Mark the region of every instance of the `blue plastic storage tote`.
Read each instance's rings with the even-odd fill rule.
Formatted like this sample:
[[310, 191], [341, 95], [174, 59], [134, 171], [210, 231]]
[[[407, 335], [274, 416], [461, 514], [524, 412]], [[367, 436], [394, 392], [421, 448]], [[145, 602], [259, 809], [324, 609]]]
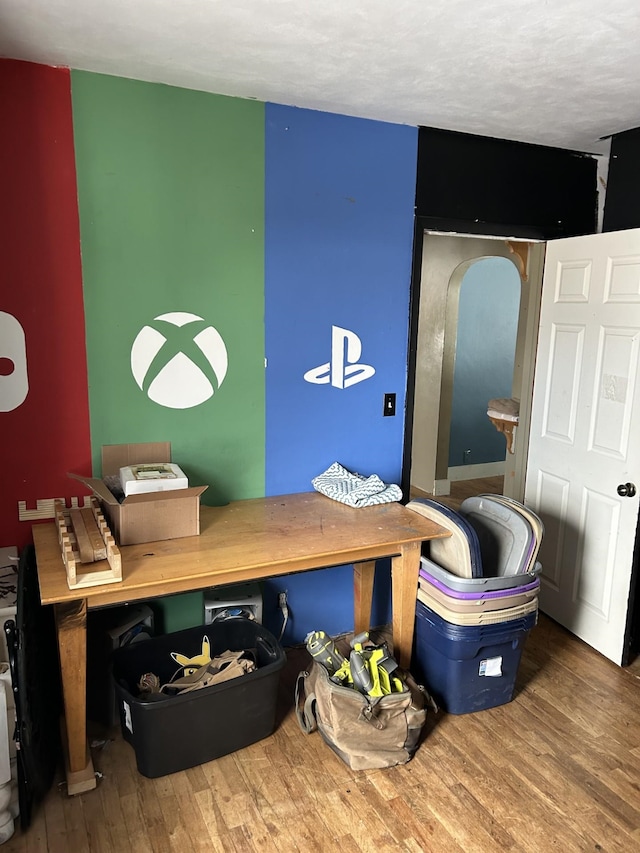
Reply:
[[427, 688], [442, 709], [453, 714], [463, 714], [495, 707], [511, 701], [525, 640], [537, 621], [537, 613], [506, 622], [481, 626], [459, 626], [448, 622], [422, 603], [417, 601], [412, 671]]

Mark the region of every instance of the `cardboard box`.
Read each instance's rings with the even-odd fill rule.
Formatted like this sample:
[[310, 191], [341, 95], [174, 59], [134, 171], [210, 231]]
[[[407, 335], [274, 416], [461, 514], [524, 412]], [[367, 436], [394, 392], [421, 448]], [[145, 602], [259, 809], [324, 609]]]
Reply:
[[[120, 546], [198, 535], [200, 531], [200, 496], [209, 486], [191, 487], [174, 491], [129, 495], [120, 503], [103, 479], [83, 477], [75, 474], [69, 474], [91, 489], [98, 498], [117, 542]], [[171, 461], [171, 446], [169, 442], [117, 445], [105, 445], [102, 449], [102, 478], [116, 477], [119, 481], [119, 469], [130, 465]]]

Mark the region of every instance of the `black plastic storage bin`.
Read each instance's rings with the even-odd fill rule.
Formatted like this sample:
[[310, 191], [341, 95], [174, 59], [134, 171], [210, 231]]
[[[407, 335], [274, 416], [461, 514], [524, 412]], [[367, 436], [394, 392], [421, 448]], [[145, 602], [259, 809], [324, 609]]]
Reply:
[[[151, 778], [169, 774], [210, 761], [256, 742], [270, 735], [274, 728], [279, 676], [286, 659], [285, 653], [273, 635], [259, 623], [243, 618], [237, 618], [172, 633], [114, 651], [113, 674], [123, 737], [134, 747], [139, 773]], [[155, 673], [163, 684], [170, 681], [180, 667], [171, 656], [172, 651], [191, 659], [201, 654], [205, 636], [209, 641], [211, 659], [225, 651], [254, 650], [257, 669], [226, 682], [174, 696], [156, 695], [153, 699], [139, 698], [137, 684], [142, 674]]]

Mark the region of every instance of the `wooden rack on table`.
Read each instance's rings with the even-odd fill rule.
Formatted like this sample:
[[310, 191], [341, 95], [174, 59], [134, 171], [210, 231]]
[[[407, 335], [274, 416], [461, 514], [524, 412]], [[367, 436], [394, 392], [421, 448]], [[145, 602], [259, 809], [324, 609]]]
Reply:
[[[72, 589], [122, 581], [121, 555], [96, 498], [91, 497], [89, 507], [67, 509], [62, 501], [55, 500], [55, 520], [62, 557], [66, 569], [68, 586]], [[92, 565], [92, 568], [82, 572], [79, 567]]]

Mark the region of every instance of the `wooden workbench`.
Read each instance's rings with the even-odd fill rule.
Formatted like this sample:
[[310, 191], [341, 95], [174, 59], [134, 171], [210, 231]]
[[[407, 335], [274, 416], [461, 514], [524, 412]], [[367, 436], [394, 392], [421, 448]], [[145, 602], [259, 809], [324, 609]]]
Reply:
[[195, 590], [226, 584], [345, 564], [354, 564], [354, 631], [368, 630], [376, 559], [392, 557], [392, 609], [394, 652], [401, 666], [409, 667], [412, 647], [421, 542], [450, 535], [444, 528], [397, 503], [355, 509], [314, 492], [234, 502], [218, 508], [201, 507], [201, 535], [121, 547], [123, 579], [119, 583], [69, 590], [54, 523], [34, 525], [33, 531], [42, 604], [54, 604], [59, 645], [65, 716], [68, 791], [72, 794], [92, 789], [96, 783], [86, 739], [86, 627], [87, 609]]

